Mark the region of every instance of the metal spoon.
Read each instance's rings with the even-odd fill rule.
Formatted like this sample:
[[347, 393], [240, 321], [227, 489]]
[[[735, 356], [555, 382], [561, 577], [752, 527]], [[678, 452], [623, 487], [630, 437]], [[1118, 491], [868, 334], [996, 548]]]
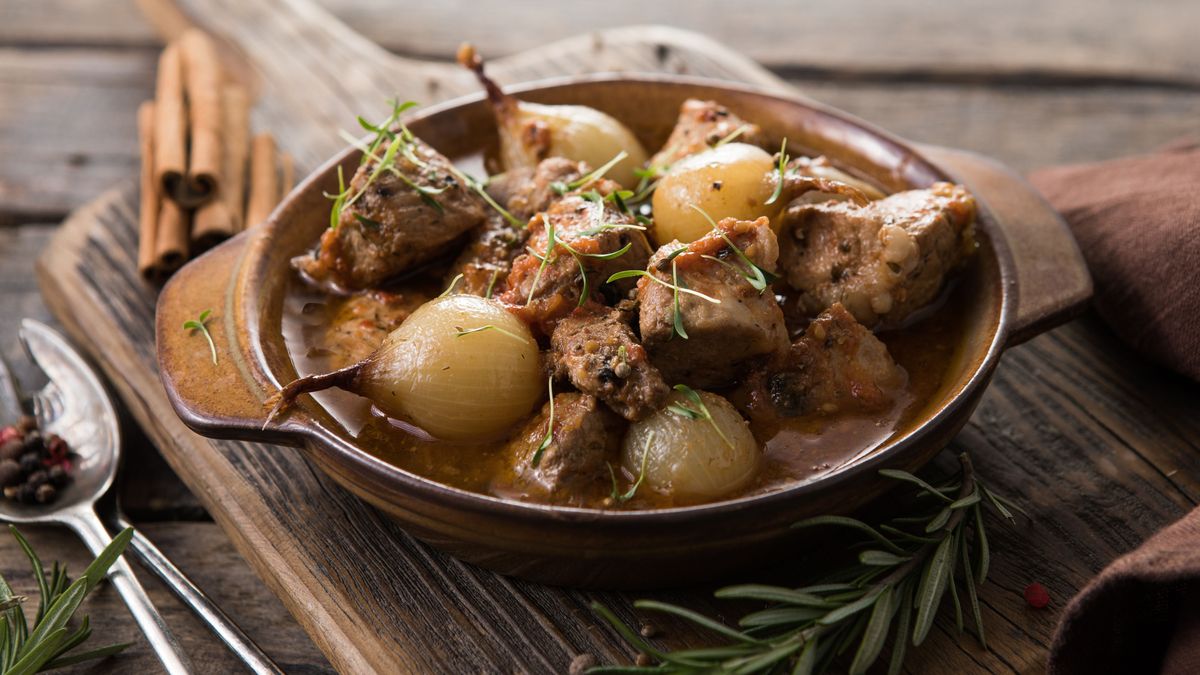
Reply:
[[[66, 525], [75, 531], [94, 555], [99, 554], [111, 541], [110, 535], [94, 509], [94, 504], [112, 485], [116, 471], [119, 436], [115, 412], [96, 376], [60, 336], [43, 324], [26, 319], [22, 324], [20, 338], [30, 356], [51, 381], [34, 397], [34, 413], [40, 428], [63, 437], [79, 457], [74, 470], [72, 483], [63, 490], [56, 501], [48, 505], [26, 505], [0, 499], [0, 519], [17, 523], [56, 523]], [[181, 675], [190, 671], [187, 658], [123, 557], [116, 559], [107, 576], [120, 594], [168, 673]]]
[[[20, 522], [59, 522], [73, 527], [96, 553], [110, 538], [95, 513], [98, 501], [109, 522], [121, 529], [129, 526], [113, 494], [107, 494], [119, 462], [120, 442], [116, 414], [105, 390], [85, 360], [52, 328], [25, 318], [19, 336], [31, 358], [45, 373], [51, 382], [32, 397], [39, 426], [64, 438], [80, 458], [71, 483], [60, 495], [59, 500], [48, 506], [24, 506], [0, 502], [0, 518]], [[129, 548], [190, 607], [255, 674], [282, 673], [271, 659], [145, 536], [135, 529]], [[123, 560], [119, 559], [109, 573], [169, 673], [186, 672], [187, 660]], [[14, 380], [0, 361], [0, 420], [22, 413]], [[132, 600], [125, 587], [140, 596]], [[117, 577], [130, 584], [118, 584]]]

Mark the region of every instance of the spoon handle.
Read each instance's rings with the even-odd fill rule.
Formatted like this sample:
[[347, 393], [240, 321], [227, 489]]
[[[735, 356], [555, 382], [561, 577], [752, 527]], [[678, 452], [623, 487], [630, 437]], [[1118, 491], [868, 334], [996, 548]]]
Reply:
[[[150, 571], [155, 573], [186, 605], [190, 607], [245, 664], [256, 675], [274, 675], [283, 673], [267, 654], [247, 635], [147, 538], [135, 528], [130, 544], [133, 551]], [[120, 530], [131, 526], [123, 517], [117, 517], [115, 524]]]
[[[118, 591], [169, 675], [185, 675], [191, 671], [187, 657], [167, 627], [163, 618], [154, 606], [122, 555], [116, 560], [108, 572], [108, 578]], [[76, 511], [64, 518], [67, 525], [74, 529], [94, 555], [98, 555], [111, 541], [111, 537], [96, 513], [90, 509]]]

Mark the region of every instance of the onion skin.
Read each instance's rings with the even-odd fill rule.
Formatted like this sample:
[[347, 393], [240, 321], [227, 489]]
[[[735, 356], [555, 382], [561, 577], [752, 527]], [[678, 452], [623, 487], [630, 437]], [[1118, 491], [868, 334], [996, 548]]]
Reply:
[[502, 437], [527, 415], [546, 393], [537, 343], [526, 325], [494, 301], [470, 295], [452, 295], [430, 301], [418, 309], [387, 337], [379, 349], [364, 361], [350, 389], [370, 399], [385, 414], [410, 421], [439, 439], [463, 442], [482, 442]]
[[658, 246], [674, 240], [689, 244], [712, 230], [712, 223], [692, 206], [700, 208], [716, 223], [727, 217], [750, 221], [765, 216], [772, 219], [773, 227], [784, 203], [782, 199], [771, 205], [764, 204], [774, 192], [777, 181], [777, 168], [771, 155], [759, 147], [741, 143], [727, 143], [716, 148], [687, 157], [676, 163], [660, 181], [653, 196], [654, 229], [653, 235]]
[[[630, 426], [622, 444], [622, 465], [632, 476], [638, 476], [641, 470], [643, 453], [647, 453], [644, 483], [650, 488], [684, 501], [707, 501], [726, 495], [748, 484], [756, 474], [760, 457], [760, 451], [747, 423], [730, 403], [722, 397], [708, 392], [697, 392], [713, 419], [691, 419], [664, 408], [653, 415]], [[681, 393], [674, 392], [667, 405], [678, 404], [695, 409], [695, 403]], [[713, 428], [713, 421], [720, 427], [728, 442]]]

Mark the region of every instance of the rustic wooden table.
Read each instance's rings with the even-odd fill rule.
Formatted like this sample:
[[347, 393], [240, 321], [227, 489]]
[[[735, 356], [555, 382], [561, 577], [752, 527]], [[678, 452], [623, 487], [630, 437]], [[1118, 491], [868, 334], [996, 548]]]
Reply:
[[[589, 2], [543, 10], [502, 2], [409, 3], [399, 10], [385, 0], [322, 2], [357, 31], [400, 54], [445, 60], [460, 40], [473, 40], [488, 56], [511, 53], [584, 31], [634, 23], [663, 23], [701, 31], [763, 63], [808, 95], [861, 116], [912, 140], [976, 150], [1023, 170], [1054, 163], [1099, 159], [1146, 151], [1182, 135], [1200, 133], [1200, 59], [1191, 30], [1200, 18], [1200, 5], [1183, 0], [1148, 3], [1021, 0], [1000, 5], [982, 0], [917, 7], [859, 0], [800, 10], [786, 0], [756, 0], [733, 11], [715, 2]], [[997, 589], [988, 602], [988, 629], [1001, 635], [986, 658], [969, 649], [946, 655], [920, 649], [911, 669], [1039, 671], [1058, 609], [1096, 570], [1196, 504], [1200, 494], [1200, 422], [1195, 418], [1200, 388], [1146, 362], [1124, 348], [1090, 315], [1007, 353], [999, 377], [964, 434], [964, 444], [993, 451], [980, 465], [1007, 493], [1023, 492], [1041, 534], [1000, 533], [995, 560]], [[33, 261], [64, 214], [137, 171], [134, 110], [151, 92], [158, 40], [131, 0], [9, 0], [0, 7], [0, 317], [0, 345], [6, 358], [20, 362], [14, 336], [18, 316], [51, 320], [33, 280]], [[290, 672], [326, 672], [331, 667], [133, 424], [125, 429], [132, 468], [120, 490], [133, 519]], [[228, 672], [237, 663], [156, 581], [146, 580], [153, 597], [203, 672]], [[88, 605], [98, 639], [136, 639], [136, 629], [113, 592], [102, 590]], [[83, 548], [65, 531], [38, 528], [27, 533], [44, 558], [66, 560], [77, 571], [87, 562]], [[0, 536], [0, 570], [20, 589], [33, 585], [18, 551]], [[1034, 579], [1051, 587], [1052, 612], [1024, 611], [1018, 598], [1023, 582]], [[158, 668], [151, 652], [140, 643], [119, 660], [95, 668], [105, 672]], [[34, 379], [29, 367], [18, 367], [18, 376]]]

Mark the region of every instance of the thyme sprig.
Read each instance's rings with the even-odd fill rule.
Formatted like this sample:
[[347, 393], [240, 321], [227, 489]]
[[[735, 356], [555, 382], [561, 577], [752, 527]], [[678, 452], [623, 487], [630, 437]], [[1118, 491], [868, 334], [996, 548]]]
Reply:
[[759, 291], [760, 296], [779, 276], [765, 270], [750, 259], [728, 236], [705, 210], [694, 204], [689, 204], [689, 207], [701, 214], [712, 226], [714, 231], [724, 240], [726, 244], [745, 265], [744, 269], [714, 256], [704, 255], [700, 257], [718, 262], [743, 276], [752, 287]]
[[545, 436], [534, 453], [531, 459], [531, 467], [537, 468], [545, 451], [548, 449], [553, 440], [553, 432], [555, 417], [555, 406], [553, 384], [553, 375], [549, 375], [548, 380], [549, 406], [549, 413]]
[[616, 503], [623, 503], [627, 502], [633, 498], [644, 481], [646, 473], [649, 451], [656, 434], [652, 430], [648, 435], [645, 444], [644, 444], [639, 473], [635, 481], [627, 491], [623, 493], [619, 493], [619, 486], [616, 474], [611, 463], [607, 464], [612, 482], [612, 487], [610, 498]]
[[852, 675], [864, 673], [876, 662], [886, 643], [891, 640], [890, 674], [900, 673], [908, 647], [923, 643], [947, 594], [952, 597], [958, 631], [964, 632], [959, 586], [963, 585], [977, 639], [987, 648], [976, 587], [986, 581], [990, 554], [984, 522], [985, 504], [1011, 522], [1013, 503], [990, 490], [980, 482], [966, 453], [959, 456], [961, 471], [954, 479], [936, 487], [905, 471], [883, 470], [880, 474], [915, 486], [919, 511], [911, 516], [895, 518], [877, 528], [850, 517], [826, 516], [799, 521], [794, 528], [834, 526], [856, 530], [865, 537], [856, 561], [810, 585], [796, 588], [749, 584], [718, 589], [717, 598], [766, 601], [772, 605], [741, 617], [737, 629], [673, 604], [642, 600], [634, 603], [636, 608], [674, 615], [711, 631], [723, 639], [722, 646], [676, 651], [662, 651], [638, 635], [605, 606], [594, 602], [592, 608], [636, 648], [658, 661], [657, 666], [633, 668], [607, 665], [589, 670], [593, 673], [698, 673], [721, 672], [752, 673], [824, 673], [840, 654], [847, 653], [850, 663], [841, 665]]
[[681, 403], [674, 403], [667, 406], [667, 410], [679, 416], [694, 420], [705, 420], [709, 422], [718, 435], [729, 448], [733, 449], [734, 445], [717, 423], [703, 401], [698, 392], [683, 384], [675, 384], [674, 389], [684, 395], [693, 407], [688, 406]]
[[183, 329], [191, 331], [193, 335], [197, 330], [204, 336], [208, 343], [210, 350], [212, 361], [215, 366], [218, 362], [217, 352], [214, 341], [208, 329], [206, 324], [210, 317], [212, 310], [206, 309], [200, 313], [197, 319], [190, 320], [183, 322]]
[[773, 205], [781, 196], [784, 184], [784, 177], [787, 163], [789, 158], [786, 152], [787, 139], [786, 137], [782, 140], [777, 162], [777, 181], [771, 196], [764, 202], [764, 205]]
[[614, 167], [629, 156], [626, 150], [622, 150], [602, 166], [575, 180], [569, 182], [557, 181], [552, 182], [550, 186], [557, 194], [562, 195], [575, 190], [581, 190], [591, 185], [603, 177]]
[[131, 643], [120, 643], [83, 651], [74, 651], [91, 636], [90, 620], [85, 615], [73, 631], [67, 626], [85, 598], [101, 581], [109, 568], [123, 552], [132, 535], [132, 528], [120, 532], [75, 581], [70, 583], [65, 568], [55, 561], [48, 579], [44, 567], [28, 542], [15, 527], [10, 525], [10, 531], [30, 562], [39, 591], [39, 602], [32, 626], [28, 622], [19, 601], [7, 581], [0, 577], [0, 604], [6, 608], [0, 613], [0, 671], [6, 675], [26, 675], [106, 657], [118, 653]]

